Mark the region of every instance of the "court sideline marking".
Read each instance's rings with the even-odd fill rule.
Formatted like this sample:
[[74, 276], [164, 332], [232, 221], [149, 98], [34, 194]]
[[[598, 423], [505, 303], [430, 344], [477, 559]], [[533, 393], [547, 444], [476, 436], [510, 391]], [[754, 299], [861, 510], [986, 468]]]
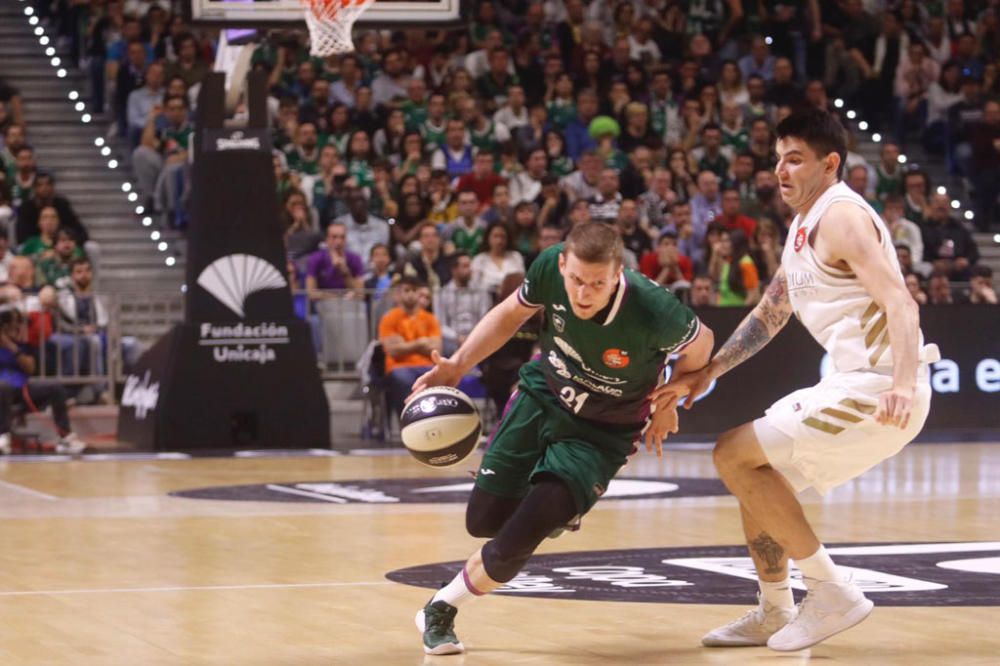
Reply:
[[134, 588], [104, 588], [82, 589], [46, 590], [0, 591], [0, 597], [33, 596], [91, 594], [128, 593], [143, 593], [199, 591], [253, 590], [258, 589], [293, 589], [391, 585], [398, 584], [391, 581], [378, 581], [336, 582], [319, 583], [275, 584], [223, 585]]
[[55, 496], [32, 489], [28, 487], [5, 481], [0, 480], [0, 487], [6, 488], [19, 493], [50, 501], [57, 501], [61, 498]]

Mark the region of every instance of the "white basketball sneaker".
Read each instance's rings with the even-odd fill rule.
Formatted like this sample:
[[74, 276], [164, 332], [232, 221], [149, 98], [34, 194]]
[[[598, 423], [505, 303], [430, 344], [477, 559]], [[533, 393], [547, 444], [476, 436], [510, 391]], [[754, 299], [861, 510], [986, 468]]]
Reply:
[[71, 432], [58, 440], [56, 447], [57, 453], [73, 455], [79, 455], [87, 448], [87, 444], [75, 433]]
[[706, 634], [702, 639], [702, 645], [706, 647], [747, 647], [768, 645], [768, 639], [795, 618], [797, 611], [795, 607], [786, 609], [768, 604], [758, 593], [759, 605], [748, 611], [741, 617]]
[[872, 601], [866, 598], [860, 588], [850, 580], [823, 582], [806, 578], [808, 593], [799, 606], [799, 612], [795, 619], [773, 635], [767, 642], [768, 647], [777, 651], [796, 651], [810, 647], [861, 622], [871, 613], [874, 605]]

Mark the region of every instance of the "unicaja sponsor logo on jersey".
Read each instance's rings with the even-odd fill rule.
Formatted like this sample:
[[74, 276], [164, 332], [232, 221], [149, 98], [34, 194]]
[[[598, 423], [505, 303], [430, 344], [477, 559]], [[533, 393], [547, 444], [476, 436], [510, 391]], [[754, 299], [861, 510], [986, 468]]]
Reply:
[[605, 365], [614, 369], [621, 369], [626, 367], [630, 364], [630, 359], [627, 351], [615, 348], [614, 348], [603, 351], [602, 359]]

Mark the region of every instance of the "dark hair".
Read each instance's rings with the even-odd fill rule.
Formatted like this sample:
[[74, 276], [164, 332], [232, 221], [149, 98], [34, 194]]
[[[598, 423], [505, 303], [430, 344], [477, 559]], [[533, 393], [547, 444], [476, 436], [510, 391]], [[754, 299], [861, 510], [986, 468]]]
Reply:
[[76, 234], [69, 227], [62, 226], [57, 229], [55, 236], [56, 241], [66, 238], [73, 240], [76, 244], [77, 241], [78, 243]]
[[[555, 136], [561, 143], [562, 150], [558, 156], [567, 156], [567, 151], [566, 138], [562, 133], [553, 129], [551, 129], [544, 132], [542, 142], [542, 147], [547, 146], [547, 141], [550, 135]], [[548, 153], [547, 147], [543, 149]]]
[[514, 249], [513, 245], [514, 241], [512, 230], [504, 221], [494, 221], [488, 225], [483, 235], [480, 250], [481, 253], [488, 253], [490, 248], [489, 245], [489, 238], [493, 230], [499, 228], [505, 232], [506, 236], [506, 246], [504, 249], [505, 253]]
[[575, 226], [566, 237], [563, 251], [564, 255], [573, 254], [581, 261], [587, 263], [613, 263], [617, 266], [622, 265], [624, 245], [620, 234], [614, 226], [601, 222], [586, 222]]
[[372, 136], [366, 130], [354, 128], [350, 130], [348, 137], [346, 150], [344, 156], [347, 163], [357, 159], [353, 149], [354, 138], [359, 135], [363, 135], [369, 140], [369, 147], [367, 155], [362, 159], [370, 164], [376, 156], [372, 144]]
[[171, 95], [165, 97], [163, 101], [163, 107], [165, 108], [171, 101], [175, 100], [179, 100], [183, 105], [185, 109], [189, 108], [189, 102], [188, 98], [184, 95]]
[[403, 274], [398, 280], [397, 284], [400, 286], [409, 286], [418, 289], [427, 285], [425, 282], [416, 276]]
[[384, 249], [388, 252], [390, 252], [389, 246], [384, 243], [376, 243], [370, 248], [369, 255], [369, 260], [374, 254], [375, 250], [380, 248]]
[[197, 48], [198, 44], [197, 40], [192, 33], [185, 32], [178, 35], [174, 41], [175, 50], [179, 52], [182, 46], [188, 42], [193, 42], [196, 49], [196, 59], [197, 57]]
[[467, 258], [471, 258], [471, 255], [467, 251], [463, 250], [456, 250], [449, 258], [449, 266], [452, 271], [457, 267], [459, 260], [464, 257]]
[[911, 168], [903, 174], [903, 182], [904, 188], [907, 178], [915, 175], [923, 178], [924, 184], [924, 194], [926, 197], [930, 192], [931, 184], [929, 176], [926, 172], [918, 168]]
[[79, 257], [74, 259], [70, 261], [69, 268], [71, 273], [77, 266], [82, 265], [92, 266], [90, 259], [86, 257]]
[[839, 180], [842, 176], [847, 154], [846, 134], [844, 128], [836, 117], [826, 111], [813, 108], [797, 110], [777, 124], [775, 131], [778, 139], [793, 137], [803, 140], [821, 159], [831, 153], [836, 153], [840, 161], [836, 175]]
[[989, 265], [983, 264], [977, 264], [971, 268], [971, 277], [976, 277], [988, 279], [992, 279], [994, 274], [993, 269]]
[[[326, 115], [327, 128], [330, 133], [337, 129], [348, 130], [349, 136], [353, 133], [351, 130], [352, 124], [350, 116], [350, 109], [344, 104], [340, 102], [336, 102], [328, 108]], [[347, 114], [347, 118], [342, 126], [338, 128], [334, 126], [334, 117], [343, 108]], [[293, 100], [294, 106], [298, 106], [297, 101]]]

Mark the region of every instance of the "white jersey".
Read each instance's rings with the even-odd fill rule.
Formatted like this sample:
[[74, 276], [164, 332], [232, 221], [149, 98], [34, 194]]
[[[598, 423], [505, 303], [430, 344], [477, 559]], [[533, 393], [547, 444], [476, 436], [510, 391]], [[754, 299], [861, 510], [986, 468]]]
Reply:
[[[789, 299], [796, 316], [830, 356], [837, 371], [848, 372], [865, 369], [892, 370], [893, 358], [885, 310], [878, 305], [854, 273], [824, 264], [817, 256], [810, 242], [812, 234], [818, 223], [833, 203], [847, 201], [856, 204], [866, 212], [879, 232], [882, 252], [896, 272], [901, 272], [889, 231], [879, 216], [864, 199], [842, 182], [838, 182], [823, 193], [803, 219], [800, 214], [795, 217], [780, 261], [786, 274]], [[829, 217], [824, 222], [825, 233], [836, 233], [837, 220]], [[920, 333], [920, 348], [925, 347]], [[921, 352], [922, 361], [927, 355]]]

